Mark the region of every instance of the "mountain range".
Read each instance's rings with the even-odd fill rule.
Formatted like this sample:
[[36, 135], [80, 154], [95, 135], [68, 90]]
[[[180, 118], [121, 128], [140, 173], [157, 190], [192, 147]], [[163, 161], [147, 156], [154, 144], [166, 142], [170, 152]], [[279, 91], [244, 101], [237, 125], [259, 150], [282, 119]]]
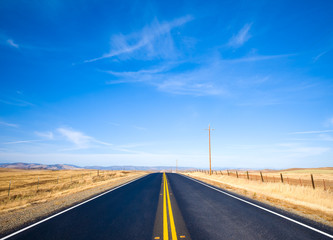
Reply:
[[[106, 166], [108, 167], [102, 166], [86, 166], [82, 167], [74, 165], [64, 164], [56, 164], [50, 165], [34, 163], [0, 163], [0, 168], [21, 169], [32, 169], [39, 170], [43, 169], [48, 170], [78, 170], [82, 169], [115, 170], [133, 170], [152, 171], [171, 170], [176, 169], [176, 167], [164, 166]], [[192, 170], [195, 168], [183, 167], [178, 167], [179, 170]]]

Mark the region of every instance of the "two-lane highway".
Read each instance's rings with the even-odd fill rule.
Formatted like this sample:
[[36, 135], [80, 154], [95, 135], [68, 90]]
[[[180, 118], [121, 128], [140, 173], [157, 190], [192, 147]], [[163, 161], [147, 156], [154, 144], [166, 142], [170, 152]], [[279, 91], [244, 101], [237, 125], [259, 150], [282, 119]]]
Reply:
[[333, 232], [332, 228], [315, 223], [245, 198], [234, 195], [196, 180], [177, 174], [168, 174], [154, 173], [118, 188], [103, 195], [24, 230], [2, 239], [148, 239], [178, 239], [272, 239], [332, 239]]

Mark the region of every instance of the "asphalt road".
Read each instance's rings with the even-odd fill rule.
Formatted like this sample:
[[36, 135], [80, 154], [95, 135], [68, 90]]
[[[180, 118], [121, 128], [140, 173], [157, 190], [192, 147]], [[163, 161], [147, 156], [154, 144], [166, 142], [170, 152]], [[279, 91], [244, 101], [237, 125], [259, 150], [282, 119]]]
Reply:
[[333, 239], [325, 234], [333, 235], [333, 229], [291, 214], [233, 194], [236, 198], [228, 195], [228, 192], [190, 179], [177, 174], [169, 174], [154, 173], [126, 185], [88, 202], [14, 235], [7, 239], [124, 239], [194, 239], [257, 239]]

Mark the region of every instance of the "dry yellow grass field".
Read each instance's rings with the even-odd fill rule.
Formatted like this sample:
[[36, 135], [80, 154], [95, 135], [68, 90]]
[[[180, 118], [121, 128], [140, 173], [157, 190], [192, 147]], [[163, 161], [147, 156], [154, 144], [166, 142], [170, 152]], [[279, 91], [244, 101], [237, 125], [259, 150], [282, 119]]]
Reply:
[[[274, 182], [263, 182], [256, 180], [249, 180], [246, 178], [238, 178], [234, 176], [229, 176], [223, 172], [223, 175], [219, 174], [208, 175], [208, 174], [200, 172], [190, 172], [185, 174], [195, 178], [206, 182], [246, 196], [296, 213], [323, 223], [328, 225], [333, 226], [333, 193], [332, 188], [324, 190], [324, 188], [319, 188], [313, 189], [312, 186], [305, 186], [282, 183], [278, 181]], [[304, 171], [284, 171], [283, 173], [291, 179], [298, 179], [301, 177], [305, 177], [309, 178], [309, 172], [314, 172], [310, 170]], [[332, 179], [333, 170], [327, 172], [319, 171], [313, 177], [319, 176], [325, 179]], [[263, 176], [269, 175], [272, 176], [280, 177], [278, 172], [264, 172]]]
[[[312, 186], [311, 173], [314, 181], [315, 188], [323, 188], [324, 190], [333, 191], [333, 168], [318, 168], [312, 169], [288, 169], [280, 171], [272, 170], [263, 170], [261, 171], [264, 182], [281, 182], [281, 173], [283, 178], [284, 183], [292, 185], [308, 186]], [[247, 178], [247, 171], [231, 170], [225, 170], [223, 171], [213, 171], [213, 175], [227, 175], [237, 177], [237, 173], [239, 178]], [[255, 171], [251, 170], [253, 171], [248, 171], [249, 179], [252, 180], [262, 181], [260, 171]]]
[[28, 206], [71, 194], [77, 192], [92, 188], [111, 183], [120, 179], [128, 178], [129, 180], [146, 174], [145, 172], [133, 171], [108, 171], [86, 170], [59, 170], [55, 171], [49, 170], [28, 170], [8, 169], [0, 168], [0, 213], [27, 207]]

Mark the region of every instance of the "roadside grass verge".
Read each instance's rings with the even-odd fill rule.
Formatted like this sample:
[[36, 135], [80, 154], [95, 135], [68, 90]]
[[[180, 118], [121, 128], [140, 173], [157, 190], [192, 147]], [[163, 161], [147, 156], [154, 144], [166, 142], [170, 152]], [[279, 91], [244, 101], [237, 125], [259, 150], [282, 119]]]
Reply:
[[0, 169], [0, 213], [11, 211], [52, 200], [56, 198], [69, 195], [78, 192], [116, 182], [122, 179], [126, 179], [130, 180], [145, 174], [145, 172], [133, 171], [108, 171], [86, 170], [59, 170], [55, 171], [49, 170], [28, 170], [6, 169]]

